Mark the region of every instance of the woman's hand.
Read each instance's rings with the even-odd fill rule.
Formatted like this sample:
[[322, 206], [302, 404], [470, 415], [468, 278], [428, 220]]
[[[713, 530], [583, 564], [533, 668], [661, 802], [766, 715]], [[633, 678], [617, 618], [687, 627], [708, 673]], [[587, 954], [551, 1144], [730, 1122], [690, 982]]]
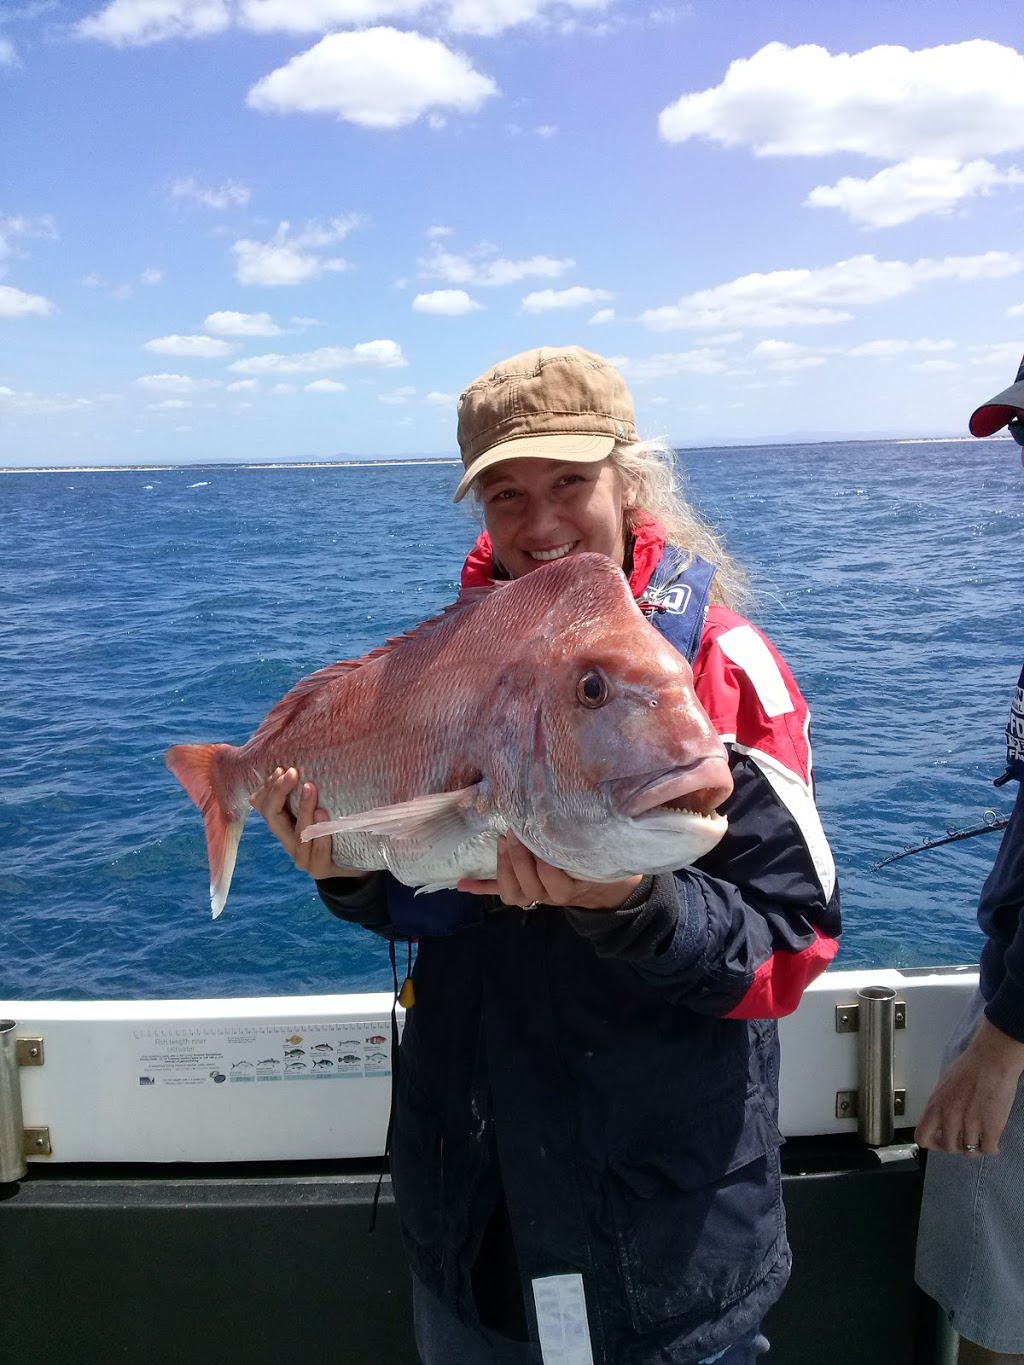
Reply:
[[569, 906], [588, 909], [619, 909], [644, 879], [638, 874], [612, 883], [581, 880], [535, 856], [510, 830], [498, 840], [498, 864], [496, 880], [462, 878], [457, 885], [459, 890], [480, 895], [497, 895], [505, 905], [528, 907], [539, 903], [552, 906]]
[[999, 1150], [999, 1141], [1015, 1098], [1019, 1079], [1024, 1069], [1024, 1045], [1009, 1037], [983, 1017], [974, 1036], [964, 1052], [940, 1079], [917, 1126], [915, 1137], [921, 1147], [969, 1155], [996, 1155]]
[[299, 771], [293, 767], [286, 769], [277, 768], [250, 797], [250, 804], [263, 816], [272, 832], [284, 846], [298, 868], [318, 880], [335, 877], [367, 877], [369, 872], [339, 867], [332, 859], [332, 837], [328, 834], [303, 843], [300, 836], [308, 825], [328, 820], [330, 816], [326, 810], [317, 806], [317, 788], [310, 781], [303, 785], [300, 797], [298, 817], [294, 818], [287, 806], [287, 799], [299, 783]]

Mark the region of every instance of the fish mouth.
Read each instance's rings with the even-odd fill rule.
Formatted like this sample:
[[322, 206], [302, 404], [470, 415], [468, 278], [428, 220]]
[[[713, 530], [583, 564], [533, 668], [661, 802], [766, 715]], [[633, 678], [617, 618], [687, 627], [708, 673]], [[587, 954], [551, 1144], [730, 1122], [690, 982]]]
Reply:
[[622, 785], [623, 813], [632, 818], [668, 814], [699, 817], [715, 821], [723, 819], [716, 812], [732, 793], [733, 783], [727, 760], [716, 757], [701, 760], [683, 769], [676, 769], [631, 781], [631, 790]]

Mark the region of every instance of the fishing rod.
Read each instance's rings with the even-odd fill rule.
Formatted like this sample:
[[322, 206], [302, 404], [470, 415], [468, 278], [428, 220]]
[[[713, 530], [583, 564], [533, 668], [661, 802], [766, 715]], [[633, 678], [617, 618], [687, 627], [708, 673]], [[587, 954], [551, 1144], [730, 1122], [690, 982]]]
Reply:
[[985, 810], [982, 824], [966, 830], [948, 830], [945, 836], [928, 840], [916, 846], [907, 848], [872, 865], [871, 871], [878, 870], [891, 863], [921, 851], [986, 833], [1001, 830], [1009, 824], [1009, 817], [999, 817], [994, 810]]

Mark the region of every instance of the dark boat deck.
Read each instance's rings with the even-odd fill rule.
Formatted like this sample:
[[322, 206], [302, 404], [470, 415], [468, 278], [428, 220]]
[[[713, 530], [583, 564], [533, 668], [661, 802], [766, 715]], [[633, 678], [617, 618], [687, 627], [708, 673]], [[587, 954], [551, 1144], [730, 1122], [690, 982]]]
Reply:
[[[35, 1365], [46, 1359], [65, 1365], [107, 1365], [117, 1361], [162, 1365], [416, 1365], [407, 1274], [388, 1184], [384, 1184], [375, 1231], [369, 1232], [378, 1163], [334, 1162], [236, 1166], [33, 1166], [22, 1183], [0, 1188], [0, 1273], [4, 1287], [0, 1324], [0, 1365]], [[913, 1284], [913, 1258], [922, 1170], [913, 1148], [894, 1146], [877, 1154], [846, 1137], [791, 1140], [784, 1149], [786, 1203], [795, 1262], [791, 1284], [766, 1324], [775, 1365], [929, 1365], [934, 1359], [934, 1309]]]

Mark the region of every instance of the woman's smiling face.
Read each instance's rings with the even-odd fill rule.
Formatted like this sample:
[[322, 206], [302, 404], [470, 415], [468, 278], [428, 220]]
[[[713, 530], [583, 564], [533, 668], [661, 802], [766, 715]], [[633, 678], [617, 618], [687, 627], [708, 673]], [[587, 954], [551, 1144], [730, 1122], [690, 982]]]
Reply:
[[522, 576], [543, 564], [573, 553], [594, 552], [605, 554], [621, 567], [625, 553], [625, 519], [626, 493], [619, 475], [608, 459], [584, 463], [532, 458], [511, 458], [485, 471], [479, 478], [480, 498], [495, 557], [514, 579]]

